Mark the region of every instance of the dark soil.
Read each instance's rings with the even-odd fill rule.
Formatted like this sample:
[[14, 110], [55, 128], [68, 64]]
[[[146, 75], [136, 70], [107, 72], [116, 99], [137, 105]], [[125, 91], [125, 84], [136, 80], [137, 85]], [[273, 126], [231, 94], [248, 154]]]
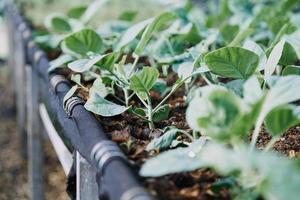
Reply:
[[[16, 125], [14, 108], [11, 90], [9, 90], [9, 81], [6, 75], [8, 70], [2, 66], [0, 69], [0, 200], [25, 200], [29, 199], [28, 194], [29, 189], [27, 173], [27, 165], [26, 160], [21, 156], [20, 143], [16, 129]], [[45, 200], [65, 200], [69, 199], [65, 191], [66, 184], [65, 183], [65, 176], [53, 149], [49, 141], [45, 140], [43, 145], [44, 155], [44, 182]]]

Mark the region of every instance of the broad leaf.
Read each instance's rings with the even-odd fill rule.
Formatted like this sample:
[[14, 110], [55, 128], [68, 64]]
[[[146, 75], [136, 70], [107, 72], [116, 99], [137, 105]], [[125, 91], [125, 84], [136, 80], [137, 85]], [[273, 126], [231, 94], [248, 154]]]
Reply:
[[245, 101], [251, 105], [252, 105], [258, 102], [263, 96], [264, 95], [262, 89], [261, 90], [261, 85], [256, 76], [252, 76], [244, 83], [243, 88], [243, 97]]
[[[193, 63], [191, 62], [184, 62], [180, 64], [177, 72], [179, 77], [179, 78], [183, 79], [186, 79], [186, 80], [185, 83], [189, 83], [191, 80], [192, 79], [187, 77], [189, 77], [192, 75], [194, 68]], [[185, 78], [187, 78], [189, 79], [187, 79]]]
[[204, 164], [199, 153], [205, 143], [205, 139], [200, 139], [192, 144], [187, 148], [178, 148], [174, 150], [171, 150], [164, 152], [153, 158], [148, 160], [142, 167], [140, 171], [141, 176], [155, 177], [162, 176], [167, 174], [179, 172], [190, 171], [197, 169], [203, 166]]
[[265, 66], [264, 73], [265, 79], [266, 79], [273, 74], [277, 66], [282, 55], [282, 53], [284, 46], [285, 42], [286, 41], [282, 40], [281, 41], [277, 43], [271, 52], [268, 58], [267, 62]]
[[102, 59], [103, 59], [105, 55], [98, 55], [91, 59], [80, 59], [72, 62], [68, 64], [68, 69], [69, 67], [72, 71], [79, 72], [84, 72], [89, 70], [98, 62]]
[[170, 108], [168, 104], [166, 104], [162, 106], [153, 114], [153, 121], [156, 122], [157, 122], [168, 119], [169, 118]]
[[97, 33], [90, 29], [84, 29], [80, 31], [70, 35], [64, 39], [64, 44], [68, 50], [72, 51], [73, 53], [82, 55], [84, 56], [89, 52], [97, 53], [101, 53], [101, 52], [103, 48], [103, 43], [101, 38]]
[[50, 15], [46, 20], [46, 26], [50, 29], [56, 32], [62, 33], [66, 32], [70, 32], [72, 29], [71, 25], [70, 24], [64, 16], [54, 15]]
[[259, 58], [256, 54], [251, 51], [242, 48], [236, 47], [225, 47], [209, 53], [205, 57], [205, 62], [208, 67], [211, 71], [211, 72], [224, 77], [242, 79], [246, 79], [252, 75], [255, 71], [259, 63]]
[[120, 20], [128, 21], [132, 21], [134, 20], [138, 13], [138, 11], [126, 11], [122, 13], [119, 17]]
[[136, 38], [143, 29], [146, 29], [144, 28], [154, 20], [152, 18], [138, 23], [132, 26], [125, 31], [116, 47], [117, 52], [127, 45]]
[[285, 105], [276, 108], [273, 110], [266, 116], [265, 123], [264, 123], [268, 131], [268, 132], [274, 136], [279, 136], [283, 133], [288, 129], [300, 123], [300, 111], [298, 106], [298, 108], [294, 106], [290, 105]]
[[50, 67], [48, 69], [48, 73], [54, 71], [56, 69], [61, 68], [66, 66], [64, 65], [70, 62], [74, 59], [71, 55], [65, 54], [63, 54], [61, 55], [57, 58], [54, 60], [53, 60], [49, 63]]
[[176, 139], [178, 130], [179, 129], [173, 128], [167, 131], [161, 136], [157, 138], [155, 138], [147, 145], [146, 150], [146, 151], [157, 150], [164, 150], [170, 147], [173, 141]]
[[[234, 139], [240, 140], [241, 136], [246, 135], [249, 127], [245, 128], [247, 126], [241, 126], [242, 120], [240, 120], [246, 118], [248, 113], [244, 111], [243, 105], [241, 100], [238, 96], [231, 92], [226, 90], [226, 89], [207, 87], [207, 90], [212, 90], [207, 93], [203, 93], [202, 97], [197, 97], [192, 100], [187, 110], [186, 117], [189, 124], [192, 129], [198, 130], [204, 134], [222, 142], [231, 141]], [[250, 124], [253, 122], [249, 122]]]
[[68, 17], [78, 19], [83, 15], [87, 8], [87, 6], [77, 6], [79, 7], [70, 8], [72, 9], [68, 10], [67, 15]]
[[104, 98], [105, 97], [107, 96], [108, 92], [107, 88], [106, 88], [101, 79], [102, 78], [97, 78], [93, 83], [92, 87], [89, 90], [90, 95], [88, 96], [92, 96], [93, 94], [94, 93], [95, 93]]
[[300, 66], [290, 65], [286, 66], [282, 71], [282, 75], [284, 76], [291, 75], [300, 75]]
[[106, 117], [110, 117], [113, 116], [118, 115], [124, 112], [128, 109], [127, 107], [116, 104], [105, 99], [98, 94], [97, 93], [93, 93], [92, 95], [85, 104], [84, 107], [88, 110], [98, 115]]
[[258, 44], [251, 40], [246, 40], [246, 41], [243, 46], [243, 48], [247, 49], [255, 53], [259, 56], [259, 59], [258, 70], [263, 70], [267, 61], [267, 57], [264, 51]]
[[161, 26], [169, 21], [175, 19], [177, 14], [169, 12], [164, 12], [166, 13], [163, 13], [158, 16], [147, 26], [142, 35], [142, 37], [137, 46], [134, 52], [135, 54], [140, 55], [144, 49], [151, 38], [152, 34], [156, 31], [161, 28]]
[[157, 69], [150, 67], [144, 67], [141, 71], [134, 75], [130, 78], [130, 88], [135, 92], [139, 94], [142, 94], [143, 97], [148, 94], [150, 90], [154, 85], [159, 76], [159, 73]]

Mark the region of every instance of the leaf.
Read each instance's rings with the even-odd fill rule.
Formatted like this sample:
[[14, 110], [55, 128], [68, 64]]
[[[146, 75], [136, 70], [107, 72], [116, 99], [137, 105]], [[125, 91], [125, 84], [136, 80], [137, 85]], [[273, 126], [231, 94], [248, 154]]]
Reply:
[[74, 74], [76, 75], [72, 74], [71, 79], [71, 80], [77, 84], [77, 85], [81, 85], [81, 75], [79, 74]]
[[152, 88], [153, 90], [159, 92], [161, 96], [165, 96], [164, 95], [168, 90], [167, 84], [165, 80], [161, 79], [157, 79], [157, 80]]
[[242, 79], [246, 79], [252, 75], [255, 71], [257, 67], [259, 62], [259, 58], [256, 54], [251, 51], [242, 48], [236, 47], [225, 47], [209, 53], [205, 57], [205, 62], [207, 66], [211, 71], [211, 72], [224, 77]]
[[180, 64], [177, 72], [179, 77], [180, 78], [184, 80], [185, 79], [186, 79], [185, 83], [189, 83], [191, 80], [191, 78], [187, 79], [186, 78], [190, 77], [192, 74], [194, 69], [193, 62], [184, 62]]
[[285, 40], [280, 40], [274, 47], [269, 56], [267, 62], [265, 66], [264, 73], [265, 79], [266, 79], [273, 74], [277, 66], [282, 55], [283, 47], [284, 49]]
[[164, 150], [170, 147], [173, 141], [176, 139], [178, 130], [179, 129], [173, 128], [166, 132], [161, 136], [157, 138], [155, 138], [147, 145], [146, 150], [146, 151], [157, 150]]
[[137, 15], [139, 13], [136, 11], [126, 11], [122, 13], [119, 17], [120, 20], [129, 21], [133, 21]]
[[66, 94], [63, 99], [63, 105], [65, 105], [66, 101], [72, 97], [75, 93], [77, 91], [78, 87], [77, 85], [76, 85], [72, 87]]
[[89, 91], [89, 96], [90, 96], [94, 95], [92, 94], [95, 93], [100, 96], [104, 98], [107, 96], [108, 92], [108, 91], [104, 84], [103, 83], [101, 78], [97, 78], [93, 83], [93, 84]]
[[76, 54], [80, 54], [80, 55], [84, 56], [89, 52], [97, 53], [101, 53], [101, 52], [103, 48], [103, 43], [101, 38], [97, 33], [90, 29], [84, 29], [82, 30], [74, 33], [70, 35], [64, 39], [64, 44], [67, 49]]
[[300, 117], [299, 106], [298, 108], [294, 106], [290, 105], [284, 105], [274, 109], [266, 116], [265, 123], [264, 123], [268, 131], [268, 133], [272, 134], [274, 136], [278, 136], [280, 135], [290, 128], [300, 123]]
[[264, 95], [262, 89], [261, 90], [261, 85], [256, 76], [252, 76], [244, 83], [243, 88], [243, 96], [245, 101], [251, 105], [252, 105], [258, 102], [263, 96]]
[[144, 28], [154, 20], [151, 18], [138, 23], [134, 25], [127, 29], [123, 35], [122, 36], [116, 47], [116, 51], [118, 51], [120, 50], [134, 40]]
[[187, 148], [178, 148], [174, 150], [171, 150], [161, 153], [157, 156], [146, 161], [142, 167], [140, 171], [140, 176], [155, 177], [162, 176], [167, 174], [179, 172], [190, 171], [197, 169], [203, 166], [203, 163], [201, 157], [198, 152], [201, 151], [202, 147], [205, 143], [205, 139], [201, 138], [195, 142]]
[[157, 69], [150, 67], [144, 67], [141, 71], [134, 75], [130, 78], [130, 87], [134, 92], [138, 93], [142, 93], [143, 95], [148, 94], [151, 88], [153, 87], [159, 76], [159, 73]]
[[153, 114], [153, 121], [155, 122], [159, 122], [163, 120], [165, 120], [169, 118], [170, 108], [168, 104], [166, 104], [162, 106]]
[[118, 58], [118, 52], [113, 52], [111, 53], [105, 54], [102, 59], [101, 59], [95, 64], [98, 68], [108, 70], [106, 71], [113, 72], [114, 65], [116, 61]]
[[136, 55], [140, 55], [146, 46], [149, 41], [151, 37], [154, 32], [161, 28], [161, 26], [169, 21], [174, 19], [176, 18], [176, 14], [171, 12], [164, 12], [158, 16], [147, 26], [142, 35], [142, 37], [137, 46], [134, 52]]
[[258, 44], [253, 41], [249, 39], [247, 40], [246, 40], [243, 46], [243, 48], [244, 48], [251, 51], [255, 53], [259, 56], [259, 59], [258, 70], [263, 70], [267, 61], [267, 57], [264, 51]]
[[65, 17], [64, 16], [54, 15], [50, 15], [46, 20], [46, 26], [50, 29], [56, 32], [62, 33], [66, 32], [70, 32], [72, 29], [71, 25], [69, 23]]
[[92, 95], [85, 104], [84, 106], [87, 110], [92, 112], [98, 115], [105, 117], [109, 117], [113, 116], [118, 115], [124, 112], [128, 109], [127, 107], [116, 104], [105, 99], [98, 94], [96, 93], [92, 93]]
[[284, 76], [291, 75], [300, 75], [300, 66], [290, 65], [286, 66], [282, 71], [282, 75]]
[[48, 73], [52, 72], [57, 69], [60, 68], [64, 67], [66, 63], [67, 63], [73, 60], [74, 59], [71, 55], [65, 54], [60, 55], [57, 59], [53, 60], [49, 63], [50, 67], [48, 69]]
[[67, 15], [67, 16], [71, 18], [78, 19], [83, 15], [87, 8], [87, 6], [77, 6], [79, 7], [75, 7], [68, 10]]
[[82, 59], [76, 60], [68, 64], [68, 68], [75, 72], [79, 72], [81, 73], [89, 70], [98, 62], [106, 56], [104, 55], [98, 55], [91, 59]]
[[286, 42], [283, 49], [282, 55], [280, 59], [279, 64], [284, 66], [288, 65], [292, 65], [297, 62], [298, 59], [297, 54], [295, 51], [295, 50], [290, 44]]
[[267, 94], [264, 101], [260, 115], [260, 120], [263, 120], [269, 112], [279, 106], [280, 106], [297, 101], [300, 99], [299, 87], [300, 83], [300, 76], [292, 75], [288, 75], [290, 76], [277, 77], [276, 81], [273, 84], [270, 90]]
[[[243, 105], [241, 100], [238, 96], [224, 88], [207, 86], [206, 91], [202, 91], [202, 97], [196, 97], [192, 100], [187, 109], [186, 116], [187, 121], [190, 127], [195, 130], [199, 131], [212, 138], [219, 141], [224, 142], [232, 141], [233, 139], [237, 140], [241, 140], [241, 136], [246, 136], [249, 126], [241, 126], [241, 123], [246, 124], [240, 120], [248, 116], [245, 114], [249, 113], [244, 110]], [[249, 124], [252, 124], [252, 121], [249, 121]]]

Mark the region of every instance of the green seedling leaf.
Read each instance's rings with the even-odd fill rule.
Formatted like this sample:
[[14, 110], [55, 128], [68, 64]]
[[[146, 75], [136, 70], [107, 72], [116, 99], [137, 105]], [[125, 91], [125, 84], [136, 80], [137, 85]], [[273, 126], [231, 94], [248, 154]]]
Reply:
[[118, 52], [114, 52], [106, 54], [95, 64], [98, 68], [103, 69], [104, 69], [110, 72], [113, 72], [114, 65], [116, 61], [118, 58]]
[[64, 39], [64, 44], [67, 49], [72, 52], [79, 55], [86, 56], [86, 54], [90, 52], [97, 53], [101, 53], [103, 48], [103, 43], [101, 37], [94, 31], [90, 29], [84, 29], [82, 30], [74, 33], [70, 35]]
[[141, 71], [134, 75], [130, 78], [130, 88], [136, 93], [141, 95], [141, 97], [145, 97], [149, 92], [152, 87], [153, 87], [159, 76], [159, 73], [157, 69], [150, 67], [144, 67]]
[[290, 65], [286, 66], [282, 71], [282, 75], [284, 76], [291, 75], [300, 75], [300, 66]]
[[259, 62], [259, 58], [256, 54], [251, 51], [242, 48], [236, 47], [225, 47], [209, 53], [205, 57], [205, 63], [212, 73], [219, 75], [223, 77], [242, 79], [246, 79], [254, 73], [257, 68]]
[[134, 20], [138, 13], [137, 11], [126, 11], [122, 13], [119, 17], [119, 19], [124, 21], [128, 21], [130, 22]]
[[300, 112], [299, 107], [297, 107], [290, 105], [284, 105], [279, 107], [278, 107], [273, 110], [266, 116], [265, 123], [264, 123], [269, 133], [273, 135], [274, 136], [279, 136], [287, 130], [292, 127], [300, 123]]
[[145, 27], [153, 21], [153, 18], [151, 18], [138, 23], [132, 26], [125, 31], [116, 47], [117, 52], [134, 40], [142, 31]]
[[91, 69], [94, 65], [105, 57], [105, 55], [98, 55], [91, 59], [80, 59], [72, 62], [68, 64], [68, 69], [69, 67], [72, 71], [81, 73], [87, 71]]
[[248, 104], [252, 105], [260, 101], [264, 94], [263, 93], [262, 88], [261, 90], [261, 85], [256, 76], [252, 76], [244, 83], [243, 88], [243, 98]]
[[187, 78], [191, 76], [193, 72], [194, 68], [193, 62], [184, 62], [179, 65], [177, 73], [178, 73], [179, 79], [180, 77], [183, 81], [184, 79], [186, 84], [187, 83], [191, 82], [191, 78]]
[[161, 96], [164, 96], [166, 93], [168, 89], [168, 87], [166, 81], [165, 81], [162, 79], [157, 79], [157, 80], [154, 85], [152, 89], [155, 91], [159, 92]]
[[297, 62], [298, 58], [297, 53], [296, 53], [294, 48], [288, 43], [286, 42], [283, 49], [282, 55], [280, 59], [279, 64], [284, 66], [288, 65], [292, 65]]
[[169, 118], [170, 108], [168, 104], [166, 104], [162, 106], [153, 114], [153, 121], [156, 122], [157, 122], [168, 119]]
[[280, 106], [286, 104], [291, 103], [300, 99], [299, 87], [300, 83], [300, 76], [295, 75], [291, 75], [278, 78], [266, 96], [264, 103], [263, 110], [262, 112], [266, 115], [269, 112], [278, 106]]
[[[242, 121], [247, 117], [248, 112], [244, 111], [243, 104], [240, 98], [232, 92], [227, 90], [226, 88], [220, 87], [207, 86], [203, 92], [201, 97], [195, 97], [190, 103], [186, 113], [186, 118], [188, 123], [191, 128], [207, 135], [216, 140], [224, 142], [232, 141], [234, 139], [240, 140], [241, 136], [247, 135], [247, 129], [250, 127], [241, 126]], [[252, 123], [249, 121], [250, 125]]]
[[71, 80], [77, 84], [77, 85], [81, 85], [81, 75], [79, 74], [74, 74], [76, 75], [72, 74], [71, 79]]
[[[161, 176], [169, 174], [190, 171], [201, 168], [209, 168], [214, 170], [219, 174], [223, 176], [233, 176], [238, 184], [244, 189], [253, 188], [259, 195], [265, 199], [271, 199], [275, 198], [279, 200], [291, 199], [292, 200], [297, 200], [300, 192], [297, 186], [300, 184], [299, 169], [296, 162], [287, 159], [271, 152], [266, 153], [262, 153], [258, 151], [250, 151], [248, 147], [241, 146], [238, 151], [231, 149], [226, 146], [215, 143], [209, 143], [206, 145], [201, 145], [202, 148], [196, 149], [190, 149], [193, 144], [189, 147], [166, 151], [153, 158], [147, 160], [140, 170], [140, 175], [144, 176], [153, 177]], [[290, 183], [288, 184], [281, 184], [283, 183]]]
[[246, 40], [243, 46], [243, 48], [244, 48], [253, 52], [259, 56], [259, 59], [258, 70], [263, 70], [265, 66], [267, 61], [267, 57], [264, 51], [258, 44], [253, 41], [249, 39], [247, 40]]
[[141, 176], [154, 177], [162, 176], [167, 174], [179, 172], [190, 171], [197, 169], [203, 166], [204, 163], [202, 161], [201, 156], [199, 153], [206, 141], [206, 139], [201, 138], [186, 148], [176, 148], [175, 150], [171, 150], [161, 153], [157, 156], [151, 159], [147, 160], [145, 164], [141, 167], [140, 174]]
[[174, 140], [176, 139], [178, 130], [179, 129], [173, 128], [167, 131], [161, 136], [157, 138], [154, 138], [148, 145], [147, 144], [146, 151], [157, 150], [164, 150], [169, 148]]
[[297, 31], [289, 35], [287, 35], [283, 38], [287, 40], [285, 41], [290, 44], [294, 49], [298, 57], [299, 60], [300, 58], [300, 30]]
[[128, 109], [127, 107], [116, 104], [105, 99], [98, 94], [96, 93], [92, 93], [92, 95], [85, 104], [84, 106], [87, 110], [92, 112], [98, 115], [106, 117], [109, 117], [118, 115], [124, 112]]
[[107, 96], [108, 92], [107, 88], [106, 87], [103, 83], [101, 78], [100, 77], [96, 79], [94, 80], [96, 81], [94, 81], [92, 86], [89, 91], [89, 96], [93, 96], [94, 92], [95, 93], [100, 96], [104, 98]]
[[57, 69], [60, 68], [62, 68], [66, 66], [64, 65], [70, 62], [75, 59], [70, 55], [66, 54], [63, 54], [61, 55], [57, 58], [56, 59], [51, 61], [49, 65], [51, 66], [48, 69], [48, 73], [52, 72]]
[[158, 16], [147, 26], [142, 35], [142, 37], [137, 46], [134, 52], [136, 55], [140, 55], [144, 49], [151, 38], [151, 37], [153, 33], [161, 28], [163, 24], [164, 24], [176, 18], [176, 14], [171, 12], [167, 12], [163, 13]]
[[64, 16], [56, 15], [50, 15], [46, 20], [46, 27], [49, 29], [54, 31], [55, 32], [62, 33], [69, 32], [73, 29], [72, 28], [70, 24]]
[[282, 52], [285, 44], [285, 40], [280, 40], [274, 47], [269, 56], [265, 66], [264, 73], [265, 79], [266, 79], [271, 76], [274, 72], [277, 66], [282, 55]]
[[76, 85], [72, 87], [66, 94], [63, 99], [63, 105], [65, 105], [66, 101], [72, 97], [74, 95], [78, 88], [78, 85]]
[[72, 9], [68, 10], [67, 15], [68, 17], [76, 19], [80, 19], [80, 18], [85, 12], [87, 8], [87, 6], [77, 6], [79, 7], [70, 8]]

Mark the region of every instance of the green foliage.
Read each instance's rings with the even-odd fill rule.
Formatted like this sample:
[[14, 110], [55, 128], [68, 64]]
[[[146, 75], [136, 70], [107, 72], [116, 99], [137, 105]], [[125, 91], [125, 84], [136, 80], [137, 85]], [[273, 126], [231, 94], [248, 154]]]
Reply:
[[242, 48], [236, 47], [225, 47], [209, 53], [205, 57], [205, 62], [208, 67], [211, 71], [213, 73], [223, 77], [233, 78], [240, 79], [246, 79], [252, 75], [255, 71], [259, 63], [259, 59], [257, 55], [251, 51]]
[[64, 44], [72, 53], [77, 54], [84, 56], [86, 56], [86, 54], [90, 52], [97, 53], [101, 53], [103, 48], [103, 42], [101, 38], [97, 33], [90, 29], [85, 29], [78, 32], [74, 33], [70, 35], [63, 40]]

